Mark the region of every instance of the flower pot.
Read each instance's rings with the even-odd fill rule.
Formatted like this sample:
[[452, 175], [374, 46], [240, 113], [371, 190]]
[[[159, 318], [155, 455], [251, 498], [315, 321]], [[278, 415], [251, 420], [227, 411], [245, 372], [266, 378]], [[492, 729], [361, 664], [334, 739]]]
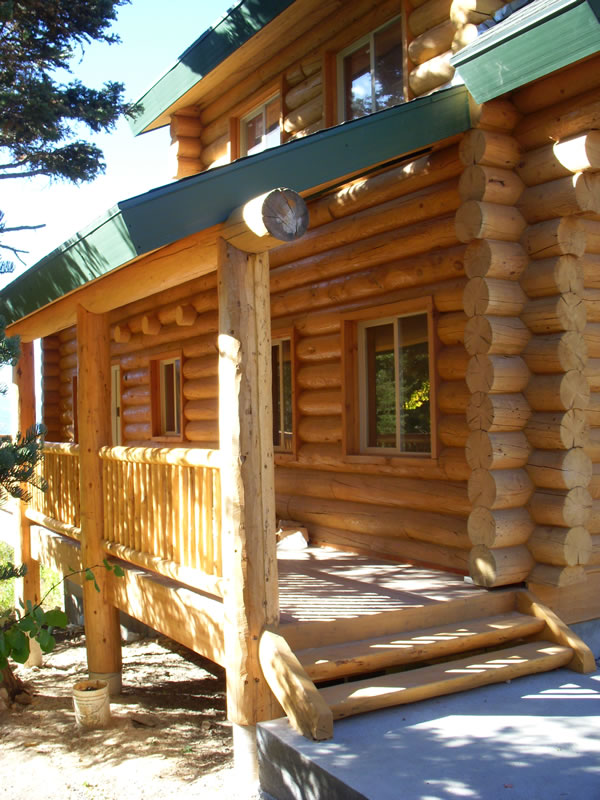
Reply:
[[89, 729], [106, 728], [110, 723], [110, 702], [107, 682], [102, 680], [84, 680], [77, 683], [73, 688], [73, 701], [77, 725], [82, 728]]

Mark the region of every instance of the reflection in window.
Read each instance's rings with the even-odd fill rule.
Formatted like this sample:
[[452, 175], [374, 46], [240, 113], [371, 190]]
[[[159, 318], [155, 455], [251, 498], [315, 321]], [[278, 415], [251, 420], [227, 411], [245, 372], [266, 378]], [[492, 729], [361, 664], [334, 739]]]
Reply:
[[275, 451], [291, 451], [293, 440], [292, 386], [291, 344], [289, 339], [284, 339], [273, 343], [272, 348], [272, 391], [273, 413], [273, 443]]
[[160, 435], [179, 435], [181, 431], [181, 401], [180, 397], [181, 377], [180, 358], [165, 359], [159, 362], [161, 428]]
[[251, 155], [280, 144], [280, 117], [281, 105], [279, 95], [255, 110], [241, 121], [241, 155]]
[[427, 314], [419, 314], [360, 324], [359, 351], [361, 362], [360, 384], [361, 412], [361, 436], [363, 449], [387, 449], [399, 452], [412, 452], [427, 453], [431, 451], [430, 386]]
[[383, 27], [369, 34], [341, 54], [342, 104], [341, 112], [343, 120], [351, 120], [398, 104], [404, 101], [402, 26], [401, 18], [397, 18]]

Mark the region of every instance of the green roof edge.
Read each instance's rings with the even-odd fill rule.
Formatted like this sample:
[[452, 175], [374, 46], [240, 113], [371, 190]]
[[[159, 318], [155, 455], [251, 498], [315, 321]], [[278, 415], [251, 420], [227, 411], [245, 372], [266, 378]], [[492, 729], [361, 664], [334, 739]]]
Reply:
[[143, 108], [137, 115], [129, 120], [130, 127], [135, 135], [143, 132], [175, 102], [200, 81], [204, 77], [295, 1], [296, 0], [242, 0], [233, 7], [212, 27], [206, 30], [191, 46], [187, 48], [174, 65], [150, 87], [137, 102]]
[[483, 103], [567, 66], [600, 51], [600, 0], [554, 0], [546, 3], [532, 3], [487, 31], [452, 57], [451, 62], [477, 103]]
[[122, 202], [15, 279], [0, 294], [0, 312], [10, 324], [123, 265], [134, 258], [225, 221], [233, 209], [252, 198], [277, 186], [287, 186], [301, 192], [395, 159], [465, 131], [471, 125], [468, 96], [465, 86], [457, 86], [312, 135], [153, 190]]

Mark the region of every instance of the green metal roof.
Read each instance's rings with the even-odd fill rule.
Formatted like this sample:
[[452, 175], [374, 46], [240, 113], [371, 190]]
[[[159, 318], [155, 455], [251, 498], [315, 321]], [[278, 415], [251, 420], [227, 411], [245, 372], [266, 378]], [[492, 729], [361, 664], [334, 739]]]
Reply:
[[241, 0], [217, 23], [206, 31], [180, 56], [178, 60], [138, 101], [143, 110], [129, 122], [135, 135], [151, 128], [153, 124], [168, 108], [201, 80], [205, 76], [295, 1], [293, 0]]
[[451, 62], [477, 102], [482, 103], [524, 85], [600, 51], [600, 0], [537, 0], [485, 32], [451, 58]]
[[10, 283], [0, 294], [0, 312], [10, 324], [123, 265], [134, 258], [225, 221], [236, 207], [275, 187], [286, 186], [301, 192], [336, 181], [347, 175], [363, 172], [373, 165], [390, 161], [465, 131], [471, 127], [467, 89], [459, 86], [338, 126], [153, 190], [122, 202]]

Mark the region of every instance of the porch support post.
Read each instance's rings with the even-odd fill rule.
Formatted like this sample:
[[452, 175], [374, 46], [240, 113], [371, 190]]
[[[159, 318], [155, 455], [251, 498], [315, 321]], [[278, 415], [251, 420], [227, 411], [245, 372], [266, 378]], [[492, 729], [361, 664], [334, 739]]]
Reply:
[[[260, 668], [258, 652], [259, 638], [265, 626], [277, 624], [279, 616], [275, 531], [275, 507], [272, 420], [270, 311], [268, 254], [246, 254], [221, 238], [219, 245], [218, 272], [219, 311], [219, 426], [222, 461], [222, 530], [223, 570], [225, 578], [225, 647], [228, 717], [234, 725], [253, 726], [259, 721], [272, 718], [274, 700]], [[249, 740], [239, 731], [234, 741]]]
[[[110, 444], [110, 376], [109, 331], [107, 315], [96, 315], [78, 305], [77, 314], [78, 399], [78, 423], [80, 454], [80, 487], [81, 555], [83, 568], [101, 565], [105, 555], [102, 544], [104, 532], [102, 464], [99, 455], [100, 447]], [[88, 669], [91, 678], [99, 678], [108, 681], [110, 694], [121, 692], [121, 649], [118, 611], [107, 602], [108, 590], [106, 569], [97, 567], [93, 572], [101, 592], [97, 592], [92, 581], [83, 581], [84, 615]]]
[[[39, 562], [32, 557], [31, 550], [30, 530], [31, 524], [26, 515], [27, 504], [23, 501], [19, 501], [16, 517], [17, 531], [14, 560], [16, 565], [25, 564], [27, 568], [27, 573], [25, 577], [16, 581], [15, 592], [17, 605], [21, 600], [24, 604], [29, 600], [34, 605], [40, 601], [40, 575]], [[21, 353], [18, 363], [13, 369], [13, 382], [17, 387], [18, 430], [23, 436], [36, 422], [35, 397], [34, 349], [33, 342], [21, 343]]]

